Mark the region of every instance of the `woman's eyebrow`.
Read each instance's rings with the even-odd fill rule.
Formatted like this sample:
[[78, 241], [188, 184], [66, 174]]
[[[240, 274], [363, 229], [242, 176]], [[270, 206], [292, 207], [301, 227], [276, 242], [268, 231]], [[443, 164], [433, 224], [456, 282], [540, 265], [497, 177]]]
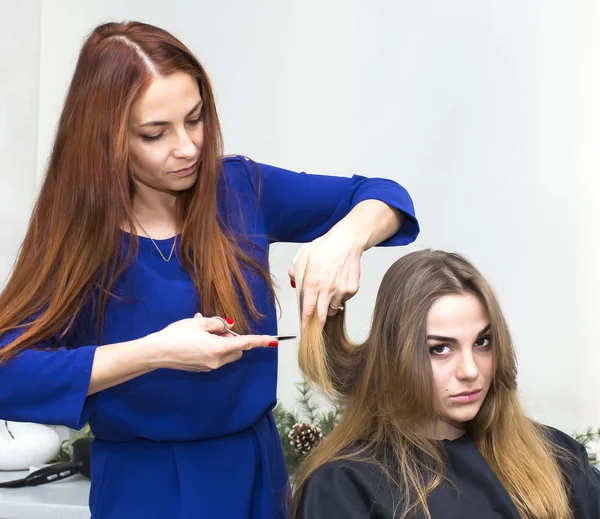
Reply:
[[[165, 126], [171, 123], [168, 121], [151, 121], [141, 124], [140, 127], [153, 126]], [[186, 116], [187, 117], [191, 116], [203, 103], [201, 99], [188, 113]]]
[[452, 343], [457, 343], [457, 341], [455, 338], [442, 336], [434, 335], [428, 335], [427, 338], [429, 340], [434, 340]]
[[[428, 335], [427, 338], [429, 340], [434, 340], [452, 343], [456, 343], [458, 342], [456, 338], [443, 336], [433, 335]], [[485, 328], [478, 333], [478, 337], [484, 334], [490, 330], [491, 325], [489, 323]]]

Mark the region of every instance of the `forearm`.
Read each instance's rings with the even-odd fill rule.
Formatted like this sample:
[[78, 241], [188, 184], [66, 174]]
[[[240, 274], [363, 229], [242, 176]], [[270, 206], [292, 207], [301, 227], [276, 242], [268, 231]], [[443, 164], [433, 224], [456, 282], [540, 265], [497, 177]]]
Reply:
[[370, 199], [358, 203], [348, 214], [348, 215], [332, 228], [330, 232], [345, 234], [352, 237], [356, 242], [358, 246], [365, 250], [377, 245], [397, 233], [404, 223], [404, 215], [399, 211], [378, 200]]
[[160, 367], [160, 360], [152, 341], [152, 336], [148, 336], [141, 339], [98, 347], [95, 353], [88, 392], [88, 396], [108, 388], [150, 372]]

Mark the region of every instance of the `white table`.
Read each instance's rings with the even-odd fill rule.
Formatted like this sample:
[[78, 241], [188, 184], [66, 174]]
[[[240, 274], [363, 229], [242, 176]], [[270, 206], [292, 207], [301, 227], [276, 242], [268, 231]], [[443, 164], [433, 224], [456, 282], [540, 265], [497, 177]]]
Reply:
[[[90, 513], [88, 505], [88, 501], [90, 484], [89, 480], [78, 474], [67, 479], [38, 486], [12, 489], [0, 488], [0, 519], [90, 519]], [[0, 481], [7, 481], [24, 477], [30, 472], [26, 471], [0, 471]]]

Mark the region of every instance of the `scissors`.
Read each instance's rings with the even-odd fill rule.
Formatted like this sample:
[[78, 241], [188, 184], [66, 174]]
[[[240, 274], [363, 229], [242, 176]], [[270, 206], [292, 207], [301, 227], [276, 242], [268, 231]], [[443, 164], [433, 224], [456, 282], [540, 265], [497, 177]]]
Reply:
[[[215, 318], [220, 320], [223, 324], [224, 328], [219, 334], [228, 333], [232, 334], [234, 336], [240, 336], [242, 335], [228, 328], [227, 321], [226, 323], [225, 319], [219, 316], [215, 316]], [[275, 336], [278, 341], [283, 341], [288, 340], [295, 339], [298, 337], [296, 336], [289, 335], [287, 336]]]

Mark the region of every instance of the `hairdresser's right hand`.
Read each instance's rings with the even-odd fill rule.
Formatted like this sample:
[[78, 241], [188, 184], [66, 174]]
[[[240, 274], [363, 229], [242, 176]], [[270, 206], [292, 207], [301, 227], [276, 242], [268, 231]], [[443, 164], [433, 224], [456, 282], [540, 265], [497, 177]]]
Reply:
[[227, 333], [221, 334], [223, 327], [223, 322], [216, 318], [207, 318], [198, 313], [194, 317], [177, 321], [163, 329], [147, 337], [154, 351], [157, 367], [189, 371], [203, 372], [218, 369], [224, 365], [238, 360], [242, 357], [243, 351], [258, 347], [277, 346], [277, 340], [274, 336], [260, 335], [241, 335], [237, 337]]

